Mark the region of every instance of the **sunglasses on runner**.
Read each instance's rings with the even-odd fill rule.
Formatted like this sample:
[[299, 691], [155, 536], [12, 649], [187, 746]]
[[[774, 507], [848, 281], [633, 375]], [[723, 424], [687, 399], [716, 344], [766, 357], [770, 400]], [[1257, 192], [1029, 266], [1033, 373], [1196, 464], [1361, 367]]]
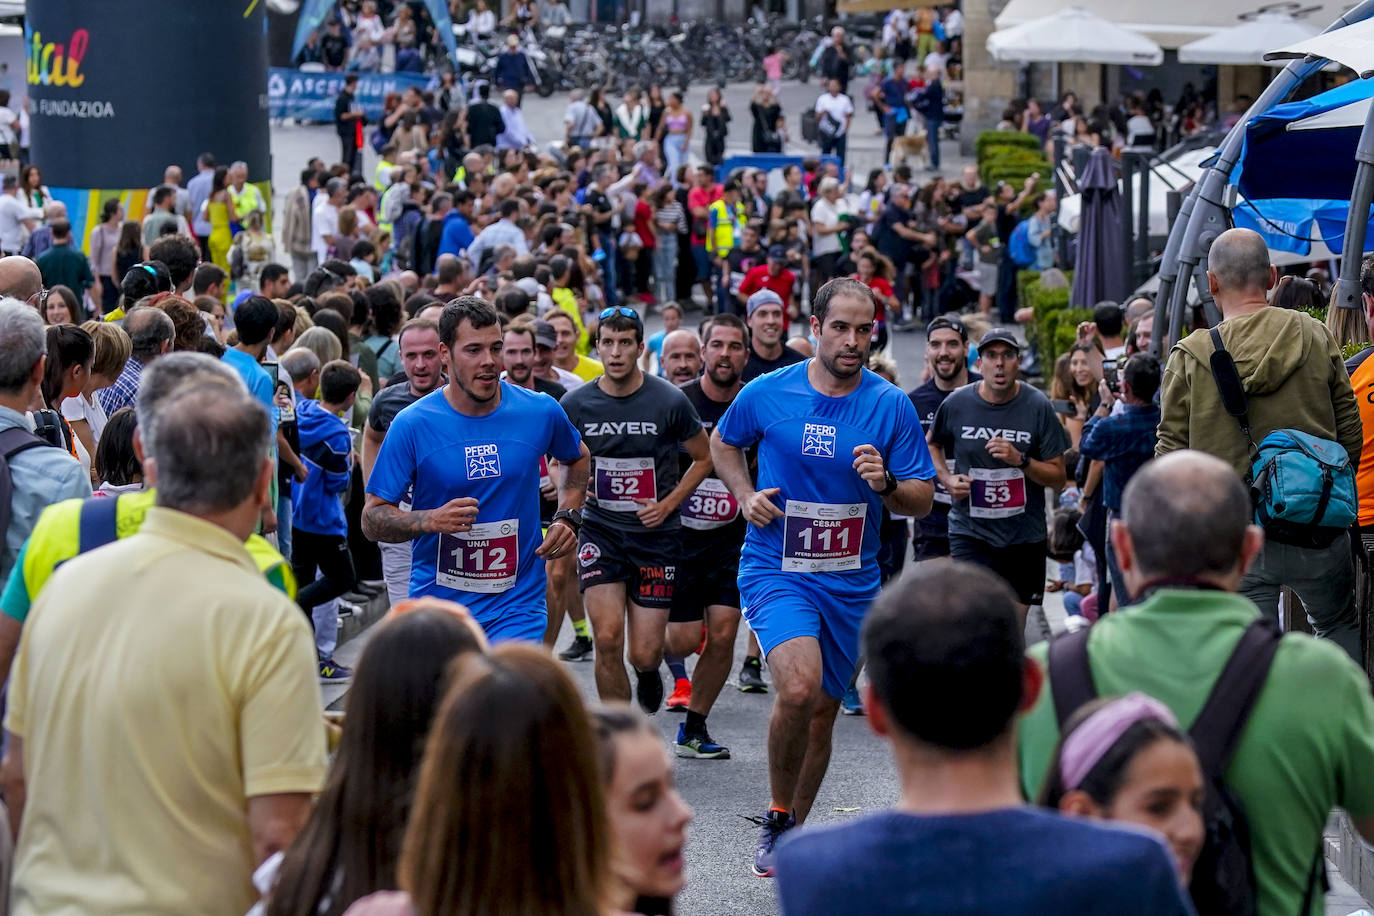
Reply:
[[621, 306], [604, 309], [599, 315], [599, 320], [604, 320], [615, 315], [633, 319], [637, 323], [642, 325], [642, 321], [637, 311], [628, 307]]

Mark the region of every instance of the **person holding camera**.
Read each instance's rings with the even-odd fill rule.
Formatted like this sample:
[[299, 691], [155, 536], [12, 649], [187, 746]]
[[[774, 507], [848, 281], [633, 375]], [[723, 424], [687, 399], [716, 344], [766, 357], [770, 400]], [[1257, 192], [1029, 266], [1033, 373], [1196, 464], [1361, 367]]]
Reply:
[[[1120, 516], [1122, 494], [1126, 485], [1139, 468], [1154, 456], [1161, 410], [1154, 400], [1160, 386], [1161, 372], [1159, 360], [1142, 352], [1127, 359], [1119, 373], [1113, 372], [1099, 383], [1100, 404], [1085, 424], [1079, 448], [1080, 456], [1091, 460], [1097, 469], [1089, 469], [1088, 480], [1101, 480], [1102, 505], [1108, 514], [1108, 524]], [[1105, 559], [1111, 578], [1113, 606], [1129, 603], [1131, 597], [1126, 590], [1124, 578], [1108, 538]], [[1121, 410], [1114, 409], [1118, 397], [1122, 406]]]

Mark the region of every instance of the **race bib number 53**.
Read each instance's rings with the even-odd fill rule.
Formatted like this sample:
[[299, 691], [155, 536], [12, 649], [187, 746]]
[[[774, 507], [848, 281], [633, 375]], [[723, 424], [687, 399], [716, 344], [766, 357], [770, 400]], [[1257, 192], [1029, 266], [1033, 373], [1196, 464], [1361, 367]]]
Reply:
[[460, 534], [440, 533], [436, 571], [436, 584], [461, 591], [490, 594], [503, 592], [514, 586], [519, 563], [518, 552], [518, 518], [499, 521], [475, 524], [468, 532]]
[[829, 504], [788, 500], [785, 507], [784, 536], [781, 567], [783, 571], [804, 572], [840, 571], [858, 569], [861, 564], [862, 544], [867, 506], [863, 503], [849, 504]]
[[970, 468], [969, 473], [970, 481], [969, 512], [971, 518], [1006, 518], [1023, 514], [1026, 510], [1026, 487], [1024, 474], [1020, 469], [1012, 468], [989, 469], [983, 468]]
[[657, 500], [654, 462], [653, 458], [597, 458], [594, 483], [594, 494], [599, 506], [612, 511], [633, 512], [640, 508], [639, 500]]

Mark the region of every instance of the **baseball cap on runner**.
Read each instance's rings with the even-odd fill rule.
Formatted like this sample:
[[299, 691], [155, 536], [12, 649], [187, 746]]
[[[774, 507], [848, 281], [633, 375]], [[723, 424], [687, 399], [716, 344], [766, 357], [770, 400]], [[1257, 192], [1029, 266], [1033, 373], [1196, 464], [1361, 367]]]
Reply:
[[536, 346], [541, 346], [556, 350], [557, 344], [557, 332], [550, 322], [540, 320], [536, 320], [533, 324], [534, 335]]
[[787, 260], [787, 250], [785, 246], [779, 245], [772, 245], [767, 252], [767, 259], [774, 260], [783, 261]]
[[1003, 343], [1019, 353], [1023, 346], [1010, 329], [997, 327], [991, 329], [984, 334], [978, 345], [981, 350], [994, 343]]
[[751, 317], [757, 309], [765, 305], [775, 304], [781, 307], [784, 303], [778, 293], [770, 289], [765, 288], [753, 293], [746, 302], [746, 317]]
[[968, 341], [968, 330], [959, 318], [952, 316], [938, 316], [929, 322], [926, 329], [927, 336], [938, 330], [947, 329], [958, 333], [964, 343]]

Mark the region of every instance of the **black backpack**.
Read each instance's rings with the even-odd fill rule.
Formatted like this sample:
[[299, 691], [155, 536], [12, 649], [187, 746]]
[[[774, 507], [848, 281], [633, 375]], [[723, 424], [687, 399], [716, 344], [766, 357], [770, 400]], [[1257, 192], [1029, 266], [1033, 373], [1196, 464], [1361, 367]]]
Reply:
[[35, 447], [53, 447], [52, 443], [35, 435], [26, 428], [12, 427], [0, 431], [0, 467], [0, 536], [8, 531], [12, 516], [13, 482], [8, 463], [12, 457], [22, 452]]
[[[1256, 912], [1256, 884], [1251, 860], [1248, 824], [1243, 806], [1223, 780], [1249, 716], [1266, 679], [1282, 634], [1274, 620], [1262, 616], [1248, 626], [1187, 733], [1201, 763], [1205, 785], [1203, 808], [1204, 845], [1193, 870], [1190, 893], [1199, 916], [1253, 916]], [[1055, 639], [1049, 647], [1048, 664], [1056, 716], [1060, 730], [1075, 711], [1098, 695], [1090, 671], [1087, 647], [1090, 628]], [[1300, 914], [1308, 914], [1319, 874], [1325, 886], [1324, 862], [1319, 845]]]

